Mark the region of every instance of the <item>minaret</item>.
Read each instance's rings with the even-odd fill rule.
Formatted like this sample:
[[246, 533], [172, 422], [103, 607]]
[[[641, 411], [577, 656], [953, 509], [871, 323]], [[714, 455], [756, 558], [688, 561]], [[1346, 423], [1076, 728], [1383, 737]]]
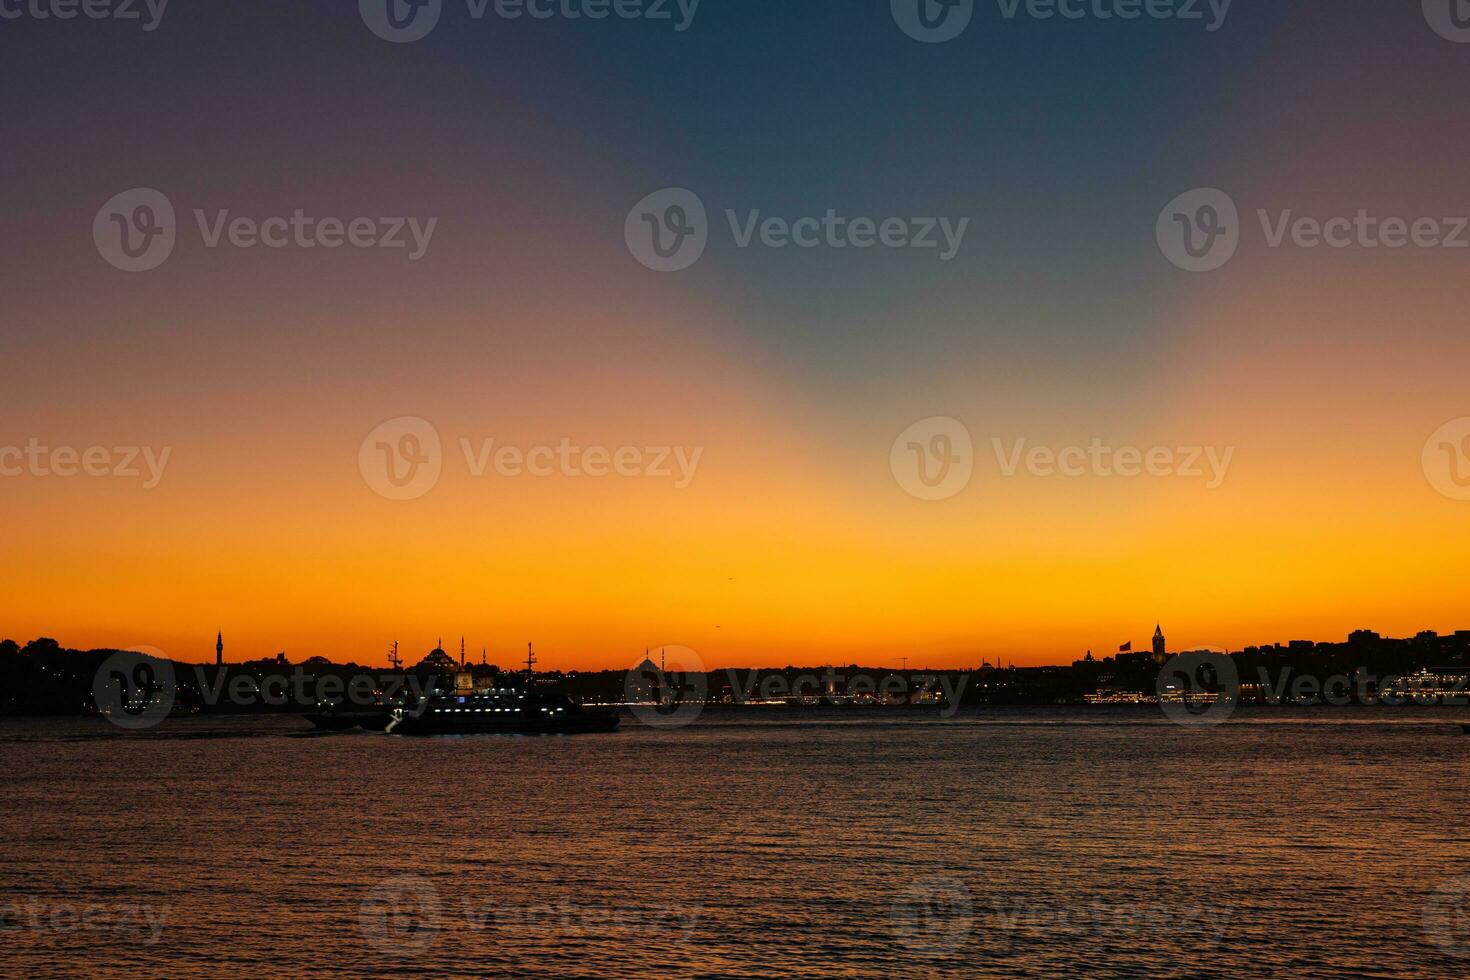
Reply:
[[216, 652], [216, 667], [222, 666], [222, 653], [223, 649], [222, 630], [217, 633]]

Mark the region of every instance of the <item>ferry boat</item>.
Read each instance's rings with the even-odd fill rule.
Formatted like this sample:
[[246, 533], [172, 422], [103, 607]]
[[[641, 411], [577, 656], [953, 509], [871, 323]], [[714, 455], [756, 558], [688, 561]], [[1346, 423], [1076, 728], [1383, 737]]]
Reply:
[[[464, 662], [463, 640], [458, 664], [438, 645], [424, 661], [435, 673], [433, 681], [420, 696], [404, 692], [365, 709], [319, 705], [318, 710], [305, 716], [316, 728], [334, 733], [356, 729], [398, 735], [539, 734], [564, 734], [613, 731], [621, 719], [616, 708], [584, 708], [562, 695], [532, 690], [536, 657], [528, 644], [524, 688], [480, 685]], [[396, 669], [401, 664], [395, 642], [390, 661]]]
[[586, 709], [563, 696], [511, 688], [463, 689], [457, 685], [454, 692], [432, 691], [417, 703], [394, 708], [385, 730], [388, 734], [414, 735], [515, 734], [564, 734], [613, 731], [619, 726], [619, 715], [615, 709]]
[[473, 673], [465, 668], [462, 640], [460, 663], [453, 677], [453, 688], [441, 688], [443, 673], [422, 697], [391, 709], [391, 719], [384, 730], [389, 734], [411, 735], [518, 734], [566, 734], [613, 731], [618, 727], [620, 717], [616, 709], [581, 707], [563, 695], [533, 691], [535, 656], [532, 646], [528, 644], [524, 688], [487, 686], [477, 687]]

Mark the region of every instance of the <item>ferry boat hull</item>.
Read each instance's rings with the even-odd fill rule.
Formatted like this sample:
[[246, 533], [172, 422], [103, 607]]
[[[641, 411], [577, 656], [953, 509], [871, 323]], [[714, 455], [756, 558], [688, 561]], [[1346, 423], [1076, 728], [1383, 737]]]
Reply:
[[429, 705], [420, 715], [408, 709], [397, 711], [385, 730], [390, 734], [414, 736], [499, 734], [571, 734], [615, 731], [620, 723], [618, 712], [611, 710], [585, 709], [572, 705], [557, 709], [525, 708], [521, 709], [479, 710]]
[[422, 698], [392, 708], [392, 718], [385, 730], [388, 734], [403, 735], [558, 734], [612, 731], [618, 727], [620, 717], [615, 709], [585, 708], [561, 694], [529, 690], [525, 687], [476, 687], [472, 676], [467, 673], [455, 675], [453, 688], [436, 685]]

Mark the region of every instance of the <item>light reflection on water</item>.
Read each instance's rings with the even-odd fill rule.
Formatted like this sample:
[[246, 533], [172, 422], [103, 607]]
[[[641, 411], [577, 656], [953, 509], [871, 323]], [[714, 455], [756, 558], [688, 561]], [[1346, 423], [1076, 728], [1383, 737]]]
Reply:
[[1220, 729], [1184, 729], [1140, 708], [967, 710], [951, 723], [926, 715], [846, 709], [707, 712], [694, 727], [560, 738], [410, 739], [309, 735], [295, 719], [182, 720], [142, 734], [121, 733], [102, 721], [9, 721], [0, 727], [0, 771], [7, 772], [0, 846], [0, 949], [8, 973], [110, 975], [219, 973], [624, 976], [918, 976], [1320, 974], [1444, 977], [1470, 968], [1470, 908], [1457, 882], [1470, 872], [1470, 844], [1464, 831], [1470, 740], [1453, 724], [1469, 713], [1440, 709], [1246, 709]]

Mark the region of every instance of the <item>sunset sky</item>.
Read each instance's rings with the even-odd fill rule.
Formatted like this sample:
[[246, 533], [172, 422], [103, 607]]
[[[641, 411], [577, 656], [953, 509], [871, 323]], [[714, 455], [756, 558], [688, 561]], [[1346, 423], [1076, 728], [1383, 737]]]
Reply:
[[[442, 638], [508, 665], [534, 640], [544, 668], [625, 667], [661, 643], [695, 649], [708, 666], [846, 663], [945, 666], [1058, 663], [1146, 640], [1160, 620], [1174, 649], [1470, 627], [1462, 586], [1470, 506], [1435, 491], [1420, 461], [1426, 439], [1447, 421], [1470, 414], [1470, 249], [1269, 248], [1255, 212], [1442, 218], [1470, 214], [1469, 50], [1429, 31], [1417, 3], [1370, 4], [1349, 20], [1334, 3], [1238, 0], [1220, 31], [1173, 22], [1010, 22], [985, 3], [962, 38], [920, 45], [896, 29], [887, 1], [704, 2], [687, 32], [652, 22], [474, 21], [453, 2], [426, 40], [390, 45], [367, 30], [352, 3], [189, 4], [176, 0], [155, 32], [112, 22], [0, 21], [0, 87], [7, 95], [0, 155], [0, 446], [171, 447], [157, 487], [124, 477], [0, 476], [0, 635], [84, 647], [151, 645], [180, 660], [205, 660], [222, 629], [228, 658], [319, 655], [380, 664], [394, 639], [415, 659]], [[818, 215], [970, 218], [954, 260], [921, 250], [737, 247], [723, 214]], [[429, 250], [205, 247], [192, 211], [262, 219], [300, 209], [316, 217], [437, 217]], [[699, 449], [689, 486], [664, 477], [474, 476], [460, 446], [461, 442]], [[992, 445], [1231, 447], [1221, 485], [1190, 477], [1005, 476]], [[1155, 219], [1173, 197], [1198, 186], [1226, 189], [1241, 210], [1240, 250], [1221, 270], [1195, 274], [1173, 267], [1155, 243]], [[667, 186], [694, 189], [710, 211], [709, 250], [685, 272], [654, 273], [628, 254], [623, 222], [640, 198]], [[160, 189], [178, 210], [178, 245], [159, 269], [127, 274], [99, 257], [92, 220], [107, 199], [136, 186]], [[962, 420], [975, 441], [974, 479], [948, 500], [917, 500], [890, 471], [890, 448], [908, 426], [936, 415]], [[442, 477], [416, 500], [386, 500], [362, 476], [358, 449], [379, 423], [406, 415], [429, 421], [443, 441]]]

